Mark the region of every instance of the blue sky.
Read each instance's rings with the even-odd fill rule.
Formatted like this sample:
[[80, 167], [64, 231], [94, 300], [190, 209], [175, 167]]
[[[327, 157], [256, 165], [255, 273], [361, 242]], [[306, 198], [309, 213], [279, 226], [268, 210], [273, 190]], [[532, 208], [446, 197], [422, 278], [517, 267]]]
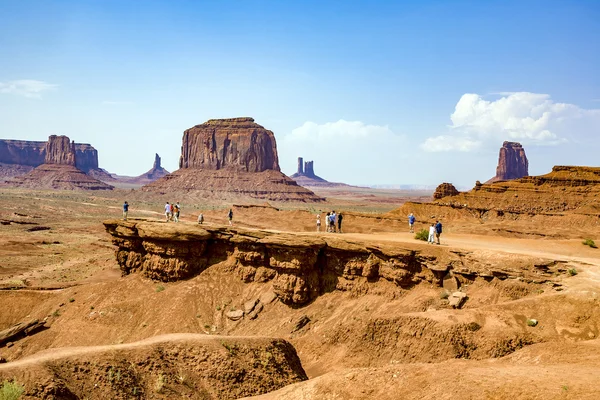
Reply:
[[285, 173], [294, 174], [298, 155], [315, 161], [315, 172], [328, 180], [359, 184], [435, 184], [445, 181], [469, 187], [494, 175], [498, 150], [504, 140], [521, 141], [529, 157], [531, 174], [543, 174], [556, 164], [598, 165], [600, 122], [600, 1], [375, 1], [354, 3], [346, 1], [157, 1], [135, 2], [109, 1], [0, 1], [0, 138], [44, 140], [51, 134], [65, 134], [77, 142], [90, 143], [99, 150], [101, 168], [123, 175], [139, 175], [150, 168], [156, 151], [169, 171], [177, 168], [183, 130], [212, 118], [250, 116], [276, 134], [281, 166]]

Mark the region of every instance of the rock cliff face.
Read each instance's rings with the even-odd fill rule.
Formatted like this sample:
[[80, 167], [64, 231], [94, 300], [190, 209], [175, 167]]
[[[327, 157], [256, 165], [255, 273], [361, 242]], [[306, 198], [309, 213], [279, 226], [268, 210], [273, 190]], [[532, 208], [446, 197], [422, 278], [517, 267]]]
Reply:
[[142, 190], [163, 193], [173, 193], [182, 194], [188, 198], [210, 198], [228, 200], [246, 197], [278, 201], [320, 202], [324, 200], [280, 172], [275, 139], [272, 132], [255, 123], [252, 118], [230, 118], [232, 119], [211, 120], [184, 131], [180, 159], [180, 169], [143, 187]]
[[60, 136], [52, 135], [46, 143], [45, 150], [45, 162], [25, 175], [14, 178], [15, 179], [5, 181], [9, 186], [13, 186], [40, 189], [46, 188], [68, 190], [80, 189], [85, 190], [111, 190], [113, 187], [91, 177], [87, 175], [81, 170], [76, 167], [76, 157], [75, 144], [71, 142], [67, 136]]
[[180, 161], [180, 168], [196, 168], [217, 170], [222, 169], [236, 169], [246, 172], [261, 172], [267, 170], [280, 171], [274, 134], [260, 125], [255, 123], [253, 118], [231, 118], [229, 119], [214, 119], [184, 131]]
[[[19, 176], [31, 171], [35, 167], [39, 166], [45, 163], [48, 142], [38, 141], [6, 140], [0, 140], [0, 176], [8, 177]], [[96, 149], [89, 144], [83, 144], [75, 143], [75, 166], [91, 176], [102, 179], [102, 178], [111, 179], [110, 175], [99, 167], [98, 162], [98, 153]]]
[[487, 183], [502, 180], [508, 180], [517, 179], [528, 176], [528, 161], [524, 149], [520, 143], [505, 141], [499, 153], [498, 165], [496, 171], [496, 176], [489, 180]]
[[45, 164], [54, 164], [76, 166], [75, 157], [75, 144], [71, 142], [67, 136], [63, 136], [51, 135], [46, 144]]
[[459, 191], [450, 183], [446, 183], [446, 182], [439, 185], [438, 185], [433, 195], [433, 199], [435, 200], [440, 199], [444, 197], [450, 196], [454, 196], [459, 194]]
[[164, 281], [173, 281], [190, 278], [201, 273], [209, 266], [218, 263], [224, 263], [244, 282], [272, 282], [274, 291], [282, 302], [292, 305], [303, 305], [325, 293], [336, 290], [345, 291], [358, 290], [362, 293], [367, 293], [369, 284], [390, 283], [402, 289], [408, 289], [420, 283], [442, 285], [449, 271], [461, 281], [471, 281], [479, 277], [505, 279], [510, 276], [533, 277], [542, 283], [551, 278], [554, 271], [546, 271], [536, 268], [528, 259], [513, 268], [504, 266], [491, 270], [490, 264], [449, 252], [440, 254], [438, 249], [419, 248], [419, 250], [378, 243], [363, 243], [349, 242], [338, 238], [267, 231], [199, 226], [186, 224], [170, 225], [157, 222], [137, 221], [107, 220], [104, 224], [116, 248], [116, 257], [123, 274], [139, 273], [149, 278]]

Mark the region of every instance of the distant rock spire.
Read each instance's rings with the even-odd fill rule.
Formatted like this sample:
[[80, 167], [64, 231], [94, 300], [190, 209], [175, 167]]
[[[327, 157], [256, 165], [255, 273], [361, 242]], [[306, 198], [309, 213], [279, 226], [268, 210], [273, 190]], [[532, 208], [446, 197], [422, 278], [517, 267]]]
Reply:
[[161, 158], [156, 152], [155, 155], [155, 160], [153, 165], [153, 169], [156, 169], [154, 170], [161, 168]]

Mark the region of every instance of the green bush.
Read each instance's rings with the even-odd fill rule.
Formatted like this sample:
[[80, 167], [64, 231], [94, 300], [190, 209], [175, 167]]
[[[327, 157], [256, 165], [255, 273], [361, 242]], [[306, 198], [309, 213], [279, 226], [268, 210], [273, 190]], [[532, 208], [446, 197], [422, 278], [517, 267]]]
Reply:
[[165, 290], [165, 287], [161, 285], [158, 285], [155, 290], [157, 292], [161, 292]]
[[5, 380], [0, 387], [0, 399], [5, 400], [16, 400], [20, 398], [24, 391], [24, 387], [16, 382], [16, 380], [11, 381]]
[[581, 243], [588, 246], [592, 248], [597, 248], [597, 246], [593, 240], [591, 239], [586, 239]]
[[422, 229], [415, 234], [415, 239], [420, 240], [427, 241], [429, 236], [429, 234], [428, 230]]
[[577, 270], [574, 268], [570, 268], [572, 269], [568, 269], [568, 274], [571, 276], [577, 275]]

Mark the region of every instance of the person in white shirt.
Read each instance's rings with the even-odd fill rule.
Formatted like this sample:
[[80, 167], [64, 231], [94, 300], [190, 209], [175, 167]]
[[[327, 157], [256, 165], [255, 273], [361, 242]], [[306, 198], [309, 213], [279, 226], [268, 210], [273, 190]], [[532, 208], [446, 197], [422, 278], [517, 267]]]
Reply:
[[436, 232], [435, 228], [435, 224], [431, 224], [431, 225], [429, 229], [428, 243], [432, 243], [432, 245], [435, 241], [435, 232]]
[[169, 203], [170, 202], [166, 202], [165, 207], [165, 211], [166, 221], [168, 222], [170, 220], [171, 216], [171, 207]]

